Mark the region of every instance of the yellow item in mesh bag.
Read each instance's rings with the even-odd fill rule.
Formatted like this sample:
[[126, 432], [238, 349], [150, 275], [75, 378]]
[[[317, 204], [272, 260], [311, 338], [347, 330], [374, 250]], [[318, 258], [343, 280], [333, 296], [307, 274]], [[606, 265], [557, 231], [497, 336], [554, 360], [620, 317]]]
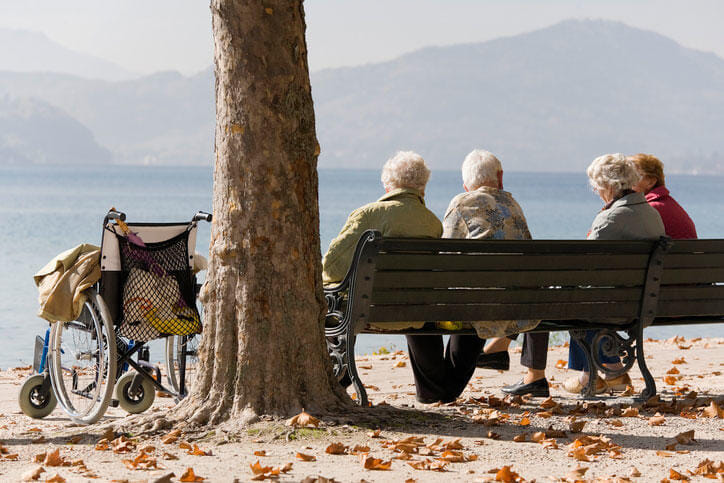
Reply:
[[436, 323], [437, 328], [447, 330], [455, 331], [459, 330], [462, 330], [463, 326], [462, 322], [458, 321], [440, 321]]
[[154, 327], [162, 333], [180, 335], [187, 335], [197, 333], [200, 322], [198, 314], [194, 310], [187, 307], [176, 307], [174, 310], [175, 317], [168, 317], [168, 314], [164, 317], [158, 315], [159, 309], [153, 308], [144, 314], [144, 318]]

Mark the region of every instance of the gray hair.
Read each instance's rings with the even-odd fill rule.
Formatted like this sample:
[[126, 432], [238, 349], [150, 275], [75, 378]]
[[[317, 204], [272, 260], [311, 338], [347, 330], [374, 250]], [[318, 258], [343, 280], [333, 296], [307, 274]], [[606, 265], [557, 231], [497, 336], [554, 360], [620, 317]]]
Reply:
[[386, 189], [409, 188], [424, 191], [431, 173], [430, 169], [426, 165], [424, 159], [418, 154], [412, 151], [398, 151], [395, 155], [386, 162], [382, 170], [381, 180]]
[[502, 171], [502, 165], [496, 156], [489, 152], [484, 150], [476, 149], [469, 153], [464, 160], [462, 167], [462, 173], [463, 181], [468, 190], [475, 190], [484, 185], [494, 183], [497, 187], [497, 180], [498, 172]]
[[609, 189], [613, 191], [614, 195], [618, 194], [625, 190], [630, 189], [637, 184], [641, 177], [634, 162], [619, 152], [614, 154], [607, 154], [596, 158], [587, 169], [590, 185], [596, 190], [604, 190]]

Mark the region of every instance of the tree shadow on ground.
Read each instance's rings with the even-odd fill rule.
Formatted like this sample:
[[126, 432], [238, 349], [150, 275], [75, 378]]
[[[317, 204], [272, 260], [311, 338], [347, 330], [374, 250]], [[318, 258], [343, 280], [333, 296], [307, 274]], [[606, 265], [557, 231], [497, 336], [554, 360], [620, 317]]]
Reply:
[[[615, 430], [594, 423], [580, 432], [571, 431], [566, 416], [573, 410], [582, 408], [582, 400], [572, 404], [560, 404], [561, 414], [544, 420], [546, 425], [535, 424], [542, 419], [530, 417], [531, 424], [523, 426], [519, 423], [525, 415], [534, 416], [536, 412], [541, 411], [540, 399], [518, 405], [494, 408], [485, 405], [465, 403], [454, 403], [433, 408], [423, 408], [401, 407], [384, 404], [368, 408], [357, 408], [346, 415], [323, 417], [324, 422], [352, 426], [371, 431], [377, 430], [404, 433], [411, 435], [457, 438], [476, 438], [482, 440], [512, 441], [515, 436], [527, 433], [527, 444], [530, 444], [530, 436], [535, 432], [565, 431], [565, 437], [556, 438], [561, 447], [584, 435], [608, 437], [615, 444], [627, 449], [665, 450], [667, 444], [674, 442], [675, 435], [681, 428], [672, 428], [672, 433], [666, 437], [659, 435], [639, 435], [627, 433], [625, 428]], [[628, 408], [630, 404], [622, 403], [620, 398], [605, 398], [616, 404], [603, 406], [601, 399], [587, 402], [599, 405], [599, 413], [577, 414], [578, 420], [587, 422], [608, 421], [621, 418], [617, 416], [602, 416], [602, 408]], [[695, 444], [677, 445], [676, 450], [724, 452], [720, 439], [705, 439], [695, 438]], [[491, 425], [474, 421], [472, 413], [477, 409], [497, 409], [510, 417]], [[645, 418], [655, 415], [656, 408], [642, 409], [640, 414]], [[722, 396], [713, 396], [714, 400], [722, 401]]]

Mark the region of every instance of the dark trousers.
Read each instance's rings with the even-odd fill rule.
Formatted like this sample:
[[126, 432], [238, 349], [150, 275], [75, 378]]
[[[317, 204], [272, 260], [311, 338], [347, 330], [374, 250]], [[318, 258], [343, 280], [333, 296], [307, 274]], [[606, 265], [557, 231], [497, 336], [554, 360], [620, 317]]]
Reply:
[[473, 335], [451, 335], [446, 348], [441, 335], [406, 335], [411, 366], [413, 371], [418, 399], [424, 402], [432, 402], [436, 401], [449, 402], [454, 401], [463, 391], [475, 371], [477, 358], [486, 340]]
[[[569, 369], [581, 371], [590, 372], [589, 369], [587, 360], [582, 347], [578, 343], [571, 339], [569, 347], [569, 356], [568, 365]], [[606, 356], [599, 347], [599, 360], [603, 363], [607, 363], [611, 364], [620, 362], [620, 358], [617, 356]], [[588, 330], [586, 333], [585, 340], [590, 344], [592, 343], [594, 337], [598, 331], [594, 330]]]
[[[538, 370], [546, 370], [549, 336], [549, 332], [536, 332], [532, 333], [523, 333], [523, 344], [521, 358], [521, 365], [527, 368]], [[506, 336], [510, 339], [515, 340], [520, 334]]]

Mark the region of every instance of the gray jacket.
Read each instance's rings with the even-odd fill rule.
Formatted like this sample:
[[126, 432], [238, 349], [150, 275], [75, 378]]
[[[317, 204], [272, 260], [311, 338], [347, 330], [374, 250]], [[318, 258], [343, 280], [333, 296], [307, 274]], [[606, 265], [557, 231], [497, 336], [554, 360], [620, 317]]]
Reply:
[[609, 208], [602, 211], [595, 217], [587, 238], [591, 240], [618, 240], [655, 239], [665, 235], [665, 228], [658, 211], [649, 205], [642, 193], [630, 193], [615, 201]]

